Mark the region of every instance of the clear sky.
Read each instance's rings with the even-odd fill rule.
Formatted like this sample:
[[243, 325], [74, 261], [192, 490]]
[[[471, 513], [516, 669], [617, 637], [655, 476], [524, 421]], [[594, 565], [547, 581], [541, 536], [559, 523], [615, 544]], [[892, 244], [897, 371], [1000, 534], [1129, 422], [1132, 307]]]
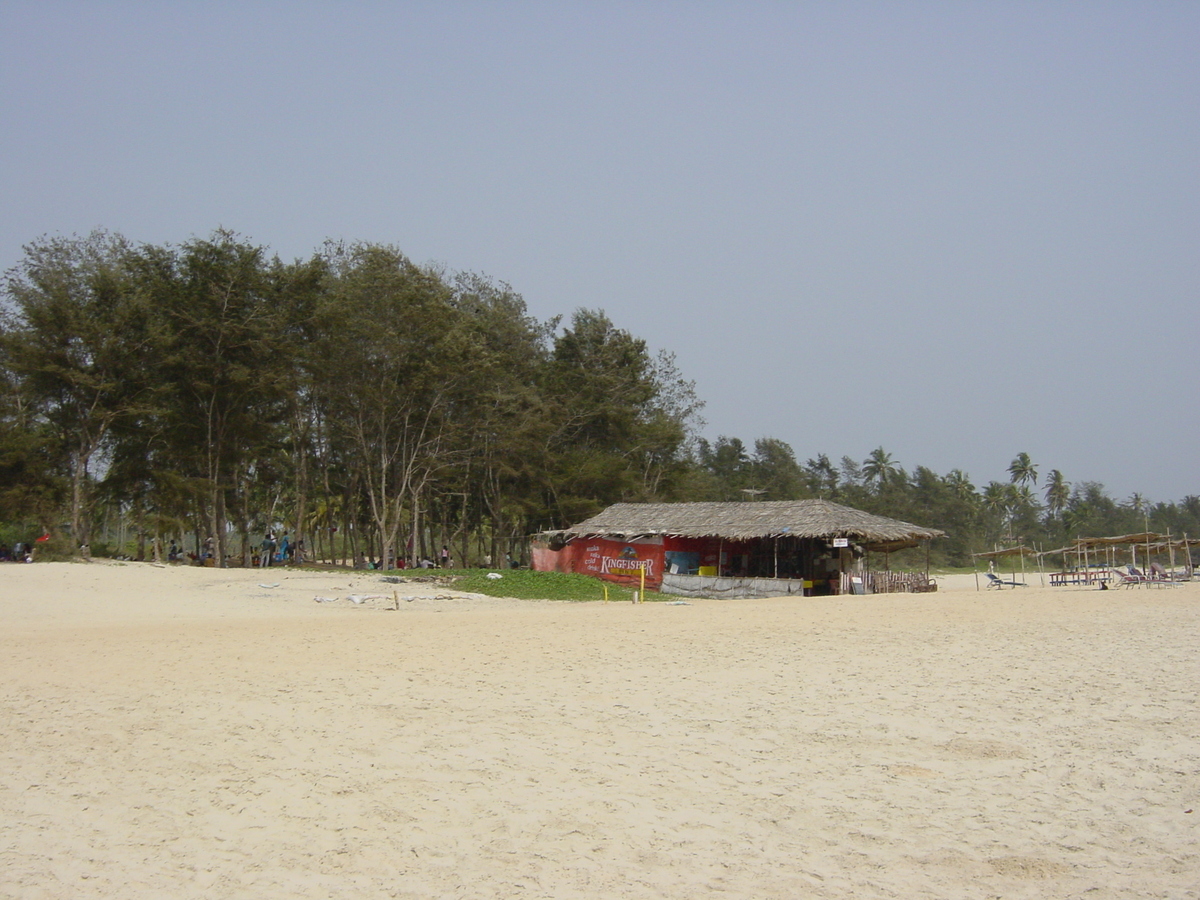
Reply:
[[0, 269], [15, 264], [32, 238], [107, 228], [138, 242], [175, 243], [227, 226], [288, 259], [307, 256], [327, 238], [394, 243], [415, 261], [483, 273], [513, 285], [539, 319], [595, 307], [656, 348], [668, 348], [706, 401], [707, 436], [775, 437], [791, 443], [800, 461], [820, 453], [861, 459], [880, 444], [907, 468], [965, 469], [977, 485], [1001, 479], [1018, 451], [1073, 481], [1101, 481], [1118, 500], [1136, 491], [1155, 502], [1200, 493], [1200, 412], [1200, 3], [1192, 2], [518, 2], [0, 2]]

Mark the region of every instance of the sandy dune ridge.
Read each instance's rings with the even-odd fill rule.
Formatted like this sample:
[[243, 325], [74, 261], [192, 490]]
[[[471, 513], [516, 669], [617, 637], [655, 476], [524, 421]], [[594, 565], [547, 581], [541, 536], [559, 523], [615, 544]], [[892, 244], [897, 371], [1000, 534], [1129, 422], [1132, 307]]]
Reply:
[[[936, 594], [662, 604], [529, 602], [457, 594], [437, 585], [387, 585], [374, 573], [219, 570], [134, 564], [0, 565], [0, 898], [444, 897], [999, 897], [1200, 898], [1200, 584], [1123, 592], [1066, 588], [976, 592], [968, 579]], [[386, 597], [352, 604], [349, 595]]]

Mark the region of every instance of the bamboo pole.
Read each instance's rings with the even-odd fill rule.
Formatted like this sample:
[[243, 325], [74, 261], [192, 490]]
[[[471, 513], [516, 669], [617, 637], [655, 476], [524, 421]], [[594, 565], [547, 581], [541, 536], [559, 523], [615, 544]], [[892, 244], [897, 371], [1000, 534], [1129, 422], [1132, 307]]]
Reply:
[[1150, 575], [1150, 570], [1151, 562], [1150, 558], [1151, 554], [1151, 548], [1149, 540], [1148, 521], [1147, 517], [1146, 524], [1146, 557], [1145, 562], [1146, 572], [1144, 573], [1148, 578]]

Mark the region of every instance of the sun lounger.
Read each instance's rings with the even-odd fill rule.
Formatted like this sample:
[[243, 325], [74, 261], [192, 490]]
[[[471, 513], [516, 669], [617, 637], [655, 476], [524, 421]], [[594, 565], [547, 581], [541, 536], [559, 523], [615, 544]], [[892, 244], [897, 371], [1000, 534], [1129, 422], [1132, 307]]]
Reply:
[[1155, 562], [1150, 565], [1148, 574], [1143, 576], [1145, 583], [1151, 586], [1175, 586], [1175, 582], [1172, 578], [1159, 563]]
[[1023, 582], [1009, 581], [1003, 580], [991, 572], [985, 574], [989, 581], [987, 587], [992, 588], [1003, 589], [1003, 587], [1010, 586], [1014, 587], [1019, 586], [1028, 586]]
[[1150, 575], [1145, 574], [1133, 565], [1127, 565], [1125, 571], [1118, 569], [1114, 570], [1114, 587], [1155, 586], [1175, 586], [1175, 582], [1169, 578], [1159, 566], [1157, 573], [1152, 567]]
[[1145, 583], [1144, 577], [1117, 569], [1112, 570], [1112, 587], [1138, 587]]
[[1159, 563], [1155, 562], [1150, 564], [1150, 572], [1149, 577], [1152, 581], [1149, 583], [1165, 586], [1175, 586], [1177, 582], [1173, 575], [1168, 573]]

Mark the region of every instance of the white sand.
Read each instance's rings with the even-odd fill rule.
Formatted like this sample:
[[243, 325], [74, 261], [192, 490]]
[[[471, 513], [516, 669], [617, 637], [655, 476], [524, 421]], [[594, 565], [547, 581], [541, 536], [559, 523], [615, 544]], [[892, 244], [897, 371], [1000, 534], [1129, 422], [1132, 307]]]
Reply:
[[[376, 576], [95, 564], [0, 565], [0, 898], [627, 897], [1200, 898], [1200, 586], [1103, 592], [1073, 588], [645, 605], [447, 599], [443, 588], [384, 585]], [[313, 603], [315, 595], [385, 594], [387, 601]]]

